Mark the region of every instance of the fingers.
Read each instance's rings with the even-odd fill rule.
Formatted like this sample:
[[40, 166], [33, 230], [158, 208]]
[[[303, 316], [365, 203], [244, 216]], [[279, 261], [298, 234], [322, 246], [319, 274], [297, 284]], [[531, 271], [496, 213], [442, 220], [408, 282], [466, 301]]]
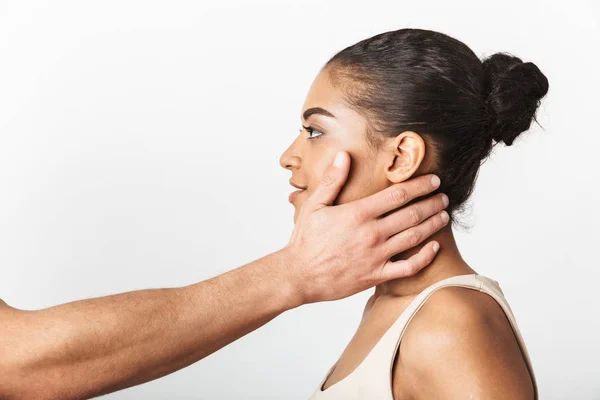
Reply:
[[418, 225], [391, 236], [384, 245], [384, 251], [388, 258], [405, 251], [419, 244], [446, 225], [449, 219], [447, 211], [442, 211], [426, 220]]
[[389, 260], [384, 267], [381, 276], [381, 282], [385, 281], [412, 276], [431, 263], [437, 254], [439, 247], [439, 243], [434, 241], [428, 243], [416, 254], [406, 260], [401, 260], [393, 262]]
[[388, 238], [411, 227], [416, 226], [428, 218], [442, 211], [448, 204], [448, 198], [445, 194], [441, 193], [431, 197], [395, 211], [375, 222], [377, 229], [382, 237]]
[[378, 217], [385, 213], [395, 209], [418, 197], [420, 197], [432, 192], [439, 187], [440, 181], [438, 177], [432, 174], [427, 174], [394, 185], [370, 196], [356, 201], [356, 206], [360, 208], [363, 215], [370, 217]]
[[311, 209], [318, 209], [332, 204], [338, 195], [348, 176], [350, 164], [350, 160], [349, 155], [343, 151], [337, 154], [332, 165], [329, 166], [320, 183], [313, 193], [307, 201]]

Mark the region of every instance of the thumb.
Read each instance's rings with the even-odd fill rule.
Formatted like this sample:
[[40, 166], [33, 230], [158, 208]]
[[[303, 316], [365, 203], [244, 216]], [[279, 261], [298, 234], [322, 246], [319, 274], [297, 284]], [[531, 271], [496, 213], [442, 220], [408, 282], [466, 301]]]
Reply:
[[344, 150], [336, 154], [333, 164], [329, 166], [320, 183], [311, 197], [311, 202], [314, 206], [314, 209], [319, 209], [323, 207], [332, 205], [346, 181], [349, 173], [350, 161], [350, 157]]

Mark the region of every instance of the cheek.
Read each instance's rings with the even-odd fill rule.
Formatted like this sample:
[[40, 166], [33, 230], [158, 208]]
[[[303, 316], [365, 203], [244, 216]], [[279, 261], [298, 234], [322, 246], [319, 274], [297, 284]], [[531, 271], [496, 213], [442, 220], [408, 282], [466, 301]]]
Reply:
[[314, 146], [305, 153], [302, 166], [303, 173], [306, 179], [309, 188], [296, 199], [296, 211], [300, 208], [305, 199], [313, 194], [333, 160], [338, 151], [343, 150], [349, 153], [351, 160], [350, 170], [346, 181], [333, 205], [346, 203], [369, 196], [391, 185], [383, 173], [383, 166], [378, 165], [376, 157], [363, 148], [367, 145], [361, 142], [359, 147], [346, 144], [340, 142], [327, 147]]
[[[351, 159], [351, 165], [347, 180], [334, 202], [334, 205], [343, 204], [366, 197], [388, 187], [390, 184], [383, 174], [379, 172], [371, 156], [360, 156], [355, 153], [349, 152]], [[307, 177], [309, 177], [309, 189], [300, 195], [295, 202], [298, 210], [306, 198], [312, 195], [334, 158], [336, 152], [331, 152], [328, 156], [318, 160], [312, 166], [312, 170], [307, 172]]]
[[338, 150], [335, 148], [320, 149], [314, 146], [309, 153], [308, 151], [303, 160], [302, 167], [303, 172], [306, 176], [307, 182], [309, 188], [308, 192], [312, 192], [317, 187], [325, 173], [333, 161]]
[[377, 169], [373, 160], [365, 157], [366, 158], [353, 158], [349, 175], [347, 180], [334, 204], [343, 204], [369, 196], [388, 187], [390, 184], [383, 174]]

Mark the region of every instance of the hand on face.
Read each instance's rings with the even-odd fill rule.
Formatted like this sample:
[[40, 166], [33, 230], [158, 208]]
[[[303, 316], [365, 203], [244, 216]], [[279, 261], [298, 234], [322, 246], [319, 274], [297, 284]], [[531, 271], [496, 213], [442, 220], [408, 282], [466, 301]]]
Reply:
[[[339, 299], [351, 295], [387, 280], [413, 275], [431, 262], [435, 256], [434, 241], [428, 244], [418, 253], [406, 260], [391, 262], [390, 258], [417, 245], [447, 224], [440, 213], [447, 205], [440, 194], [398, 210], [392, 211], [416, 198], [430, 193], [438, 187], [431, 183], [432, 174], [411, 179], [424, 164], [425, 146], [421, 137], [413, 132], [404, 132], [394, 138], [382, 138], [383, 146], [377, 148], [366, 138], [367, 120], [346, 105], [340, 92], [332, 86], [326, 72], [321, 72], [311, 87], [304, 107], [303, 128], [297, 138], [281, 157], [280, 162], [283, 167], [292, 171], [291, 184], [300, 189], [289, 197], [295, 208], [295, 227], [287, 248], [298, 263], [296, 274], [305, 302]], [[343, 161], [339, 167], [331, 166], [331, 160], [341, 151]]]
[[342, 153], [337, 165], [330, 167], [312, 195], [305, 200], [286, 250], [295, 267], [290, 273], [296, 282], [301, 304], [344, 298], [388, 280], [414, 275], [433, 260], [440, 244], [430, 242], [408, 260], [390, 261], [391, 257], [419, 244], [447, 224], [440, 212], [447, 205], [440, 194], [398, 210], [397, 209], [415, 198], [431, 193], [439, 186], [439, 179], [433, 175], [425, 175], [392, 186], [371, 196], [342, 205], [331, 206], [346, 180], [351, 165], [347, 153]]
[[365, 134], [367, 127], [366, 119], [345, 105], [340, 92], [333, 87], [326, 72], [317, 76], [307, 96], [302, 117], [302, 128], [299, 135], [280, 158], [281, 166], [292, 171], [290, 184], [300, 190], [292, 194], [289, 200], [295, 207], [294, 221], [296, 221], [299, 211], [307, 198], [312, 194], [324, 175], [326, 170], [338, 151], [345, 151], [352, 155], [353, 161], [348, 184], [344, 186], [334, 204], [339, 204], [363, 197], [389, 186], [389, 182], [380, 174], [373, 174], [381, 160], [377, 158], [372, 148], [366, 143]]

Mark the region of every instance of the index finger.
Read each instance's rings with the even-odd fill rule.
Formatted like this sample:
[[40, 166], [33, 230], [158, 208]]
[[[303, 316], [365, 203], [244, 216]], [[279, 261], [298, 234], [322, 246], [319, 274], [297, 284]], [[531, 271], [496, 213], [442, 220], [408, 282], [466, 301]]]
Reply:
[[359, 200], [355, 200], [355, 204], [361, 211], [362, 215], [375, 218], [404, 205], [414, 199], [430, 193], [437, 189], [440, 185], [440, 178], [433, 174], [427, 174], [393, 185], [377, 193]]

